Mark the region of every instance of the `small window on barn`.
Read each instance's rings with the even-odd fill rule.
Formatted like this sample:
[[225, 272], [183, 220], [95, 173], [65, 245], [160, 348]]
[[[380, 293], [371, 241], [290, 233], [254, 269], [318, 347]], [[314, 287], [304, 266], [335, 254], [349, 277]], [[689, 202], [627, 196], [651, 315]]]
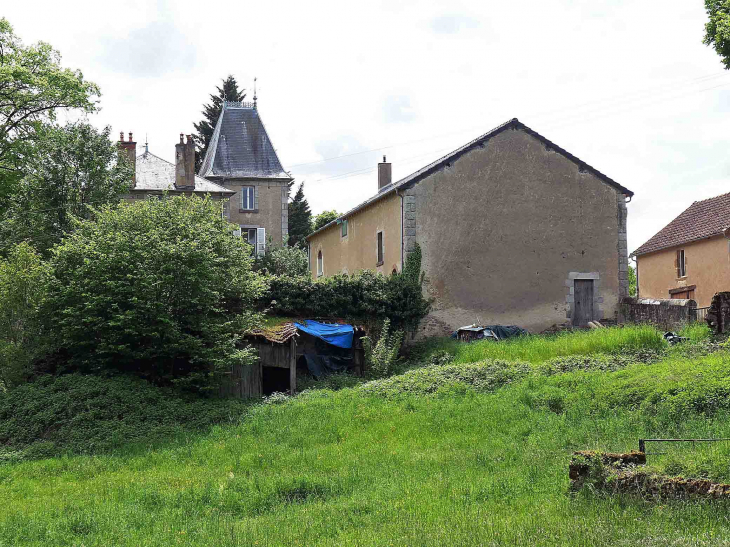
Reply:
[[347, 219], [346, 219], [342, 221], [341, 226], [341, 237], [346, 237], [348, 234], [348, 223]]
[[686, 269], [685, 252], [683, 249], [677, 251], [676, 263], [677, 267], [677, 277], [681, 278], [686, 276]]
[[318, 277], [323, 275], [323, 255], [321, 249], [318, 253], [317, 258], [317, 273]]
[[255, 210], [255, 186], [244, 186], [241, 190], [241, 210]]
[[384, 253], [383, 232], [381, 231], [377, 233], [377, 265], [379, 266], [384, 263]]

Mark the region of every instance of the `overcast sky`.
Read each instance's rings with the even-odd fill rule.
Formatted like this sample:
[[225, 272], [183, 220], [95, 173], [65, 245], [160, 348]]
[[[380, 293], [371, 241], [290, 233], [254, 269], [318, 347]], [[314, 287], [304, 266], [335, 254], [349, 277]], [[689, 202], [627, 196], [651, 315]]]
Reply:
[[706, 17], [701, 0], [573, 0], [385, 1], [231, 2], [145, 1], [104, 2], [64, 1], [5, 2], [1, 11], [24, 42], [47, 41], [61, 52], [64, 66], [79, 69], [102, 88], [101, 112], [90, 119], [97, 126], [111, 125], [115, 133], [133, 131], [140, 145], [147, 134], [151, 152], [172, 161], [179, 132], [190, 133], [203, 104], [222, 78], [232, 73], [248, 91], [258, 76], [259, 110], [283, 165], [301, 182], [314, 213], [333, 208], [343, 213], [377, 191], [375, 164], [384, 153], [393, 164], [394, 179], [401, 178], [513, 116], [636, 193], [629, 207], [629, 249], [635, 249], [694, 201], [730, 191], [730, 136], [730, 76], [713, 50], [701, 44]]

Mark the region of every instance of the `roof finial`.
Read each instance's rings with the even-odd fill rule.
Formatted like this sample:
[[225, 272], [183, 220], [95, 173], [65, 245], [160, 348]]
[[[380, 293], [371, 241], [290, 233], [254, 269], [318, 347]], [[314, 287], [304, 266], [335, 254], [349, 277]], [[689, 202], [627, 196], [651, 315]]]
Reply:
[[145, 137], [145, 155], [149, 154], [148, 153], [148, 137], [146, 132]]
[[253, 108], [256, 109], [257, 107], [257, 77], [255, 77], [254, 80], [254, 89], [253, 104]]

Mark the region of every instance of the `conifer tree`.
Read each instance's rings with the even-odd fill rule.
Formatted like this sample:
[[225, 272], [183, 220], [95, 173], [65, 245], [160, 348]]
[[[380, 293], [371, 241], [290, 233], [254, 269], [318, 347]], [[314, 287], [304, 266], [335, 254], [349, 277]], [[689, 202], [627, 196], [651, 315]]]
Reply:
[[[293, 246], [305, 247], [306, 243], [305, 238], [310, 232], [312, 216], [311, 211], [303, 192], [304, 182], [302, 182], [299, 187], [293, 199], [289, 204], [288, 209], [288, 228], [289, 234], [288, 245]], [[289, 186], [293, 186], [293, 181]]]
[[210, 97], [211, 102], [203, 106], [202, 113], [204, 117], [200, 122], [193, 124], [197, 133], [194, 137], [196, 145], [196, 151], [195, 166], [196, 172], [199, 170], [206, 153], [216, 125], [222, 110], [224, 100], [229, 101], [243, 101], [246, 96], [245, 89], [239, 90], [236, 79], [230, 74], [227, 78], [222, 80], [222, 86], [216, 86], [217, 94], [211, 94]]

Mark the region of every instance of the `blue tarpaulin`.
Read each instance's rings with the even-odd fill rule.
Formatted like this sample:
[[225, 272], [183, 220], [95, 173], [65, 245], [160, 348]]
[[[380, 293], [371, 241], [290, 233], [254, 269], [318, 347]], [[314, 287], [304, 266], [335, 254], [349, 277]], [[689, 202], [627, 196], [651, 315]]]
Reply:
[[326, 324], [311, 320], [307, 320], [302, 323], [295, 323], [296, 327], [300, 330], [316, 337], [328, 343], [337, 347], [348, 349], [352, 348], [353, 336], [354, 329], [352, 325], [332, 324]]

